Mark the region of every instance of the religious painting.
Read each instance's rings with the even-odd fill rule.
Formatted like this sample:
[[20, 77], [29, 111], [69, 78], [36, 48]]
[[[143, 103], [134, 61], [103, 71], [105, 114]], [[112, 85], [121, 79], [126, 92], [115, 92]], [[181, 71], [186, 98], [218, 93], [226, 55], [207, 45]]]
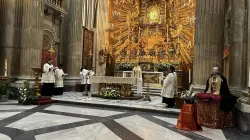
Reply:
[[89, 30], [88, 29], [83, 27], [83, 48], [82, 67], [86, 67], [85, 66], [89, 68], [87, 69], [92, 69], [93, 65], [92, 63], [93, 59], [93, 53], [94, 37], [94, 32]]

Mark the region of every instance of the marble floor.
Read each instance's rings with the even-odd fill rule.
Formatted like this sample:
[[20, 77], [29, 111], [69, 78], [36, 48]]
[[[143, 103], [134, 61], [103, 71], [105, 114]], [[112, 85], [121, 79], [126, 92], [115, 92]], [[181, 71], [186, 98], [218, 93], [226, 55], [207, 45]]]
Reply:
[[96, 105], [110, 107], [122, 108], [131, 109], [154, 111], [160, 112], [173, 113], [178, 114], [180, 111], [180, 109], [178, 109], [166, 108], [166, 104], [162, 104], [162, 97], [160, 96], [151, 96], [151, 102], [149, 101], [143, 101], [143, 99], [137, 100], [118, 100], [106, 99], [94, 97], [91, 98], [87, 96], [82, 96], [82, 92], [64, 92], [64, 94], [60, 96], [55, 96], [51, 99], [61, 102], [66, 103], [73, 103], [89, 105]]
[[207, 140], [211, 139], [216, 140], [249, 140], [250, 136], [241, 135], [237, 128], [227, 129], [215, 129], [203, 128], [203, 131], [197, 132], [182, 131], [175, 128], [178, 116], [176, 114], [158, 113], [143, 112], [119, 109], [114, 109], [102, 107], [93, 107], [81, 105], [74, 105], [57, 103], [55, 104], [39, 106], [25, 106], [17, 105], [17, 101], [11, 101], [7, 103], [0, 103], [0, 140], [191, 140], [189, 139], [198, 140]]

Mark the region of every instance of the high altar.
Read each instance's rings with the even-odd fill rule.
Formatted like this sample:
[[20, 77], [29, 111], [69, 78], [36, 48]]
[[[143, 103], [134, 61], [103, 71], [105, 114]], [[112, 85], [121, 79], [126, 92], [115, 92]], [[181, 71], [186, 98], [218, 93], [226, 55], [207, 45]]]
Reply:
[[[106, 29], [108, 36], [104, 50], [101, 51], [108, 56], [106, 66], [108, 75], [114, 75], [110, 70], [114, 70], [119, 71], [119, 65], [123, 63], [146, 63], [151, 66], [154, 66], [158, 64], [165, 63], [172, 64], [180, 71], [179, 67], [184, 64], [188, 65], [192, 63], [194, 46], [194, 30], [195, 12], [196, 0], [186, 0], [188, 1], [180, 0], [109, 0], [109, 27]], [[148, 74], [152, 74], [153, 71], [158, 71], [153, 67]], [[163, 75], [160, 73], [158, 74], [154, 72], [158, 76]], [[143, 71], [146, 73], [147, 69]]]

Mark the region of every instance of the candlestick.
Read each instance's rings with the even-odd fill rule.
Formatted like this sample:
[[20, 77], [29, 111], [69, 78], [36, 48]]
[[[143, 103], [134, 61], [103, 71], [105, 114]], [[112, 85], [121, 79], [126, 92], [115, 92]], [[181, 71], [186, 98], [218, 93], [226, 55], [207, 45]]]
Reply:
[[191, 69], [189, 69], [189, 85], [191, 82]]
[[5, 70], [4, 76], [7, 77], [8, 66], [7, 57], [5, 60], [5, 67], [4, 72]]

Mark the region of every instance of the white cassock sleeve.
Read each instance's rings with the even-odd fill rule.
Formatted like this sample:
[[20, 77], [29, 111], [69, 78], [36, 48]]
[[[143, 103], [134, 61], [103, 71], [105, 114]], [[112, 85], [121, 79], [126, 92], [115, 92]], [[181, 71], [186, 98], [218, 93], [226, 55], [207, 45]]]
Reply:
[[43, 69], [44, 73], [48, 74], [48, 73], [50, 70], [50, 68], [48, 64], [44, 64]]
[[170, 84], [172, 84], [173, 80], [173, 75], [172, 74], [168, 74], [164, 81], [163, 86], [165, 87]]

